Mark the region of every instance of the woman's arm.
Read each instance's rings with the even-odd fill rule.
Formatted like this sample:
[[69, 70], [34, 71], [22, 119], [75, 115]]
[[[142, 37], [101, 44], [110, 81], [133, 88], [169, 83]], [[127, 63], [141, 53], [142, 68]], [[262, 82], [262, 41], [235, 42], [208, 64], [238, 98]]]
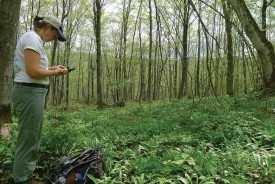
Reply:
[[49, 70], [44, 69], [40, 67], [40, 55], [35, 51], [31, 49], [27, 49], [23, 51], [25, 52], [24, 53], [25, 65], [27, 74], [32, 78], [43, 78], [51, 76], [59, 75], [63, 75], [67, 73], [68, 71], [66, 67], [56, 66], [53, 68]]

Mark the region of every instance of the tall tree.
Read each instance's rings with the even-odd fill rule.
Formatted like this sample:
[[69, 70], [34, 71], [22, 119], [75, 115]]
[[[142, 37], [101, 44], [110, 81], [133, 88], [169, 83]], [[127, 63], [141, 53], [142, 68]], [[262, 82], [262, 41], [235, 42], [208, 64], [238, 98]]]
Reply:
[[223, 2], [222, 7], [223, 5], [223, 10], [225, 18], [226, 19], [225, 22], [227, 42], [227, 52], [226, 50], [227, 58], [227, 67], [226, 86], [226, 93], [231, 96], [234, 94], [233, 85], [233, 80], [234, 80], [233, 76], [234, 72], [233, 53], [233, 48], [232, 29], [232, 25], [230, 21], [231, 15], [231, 8], [229, 3], [227, 2], [228, 3]]
[[181, 79], [178, 94], [178, 98], [183, 98], [184, 94], [184, 91], [187, 87], [187, 81], [188, 63], [188, 56], [187, 58], [188, 52], [188, 43], [187, 45], [188, 40], [189, 18], [190, 5], [188, 1], [186, 0], [181, 0], [183, 7], [183, 14], [181, 11], [182, 18], [183, 16], [182, 24], [183, 30], [181, 42], [182, 47], [182, 51], [180, 55], [181, 59], [182, 68], [181, 73]]
[[123, 0], [123, 6], [121, 27], [119, 53], [119, 63], [117, 63], [117, 68], [116, 72], [120, 72], [117, 74], [116, 73], [117, 79], [117, 87], [116, 102], [122, 101], [126, 101], [127, 99], [127, 72], [126, 61], [127, 41], [128, 29], [129, 17], [131, 12], [132, 6], [132, 0]]
[[96, 41], [96, 54], [97, 72], [97, 105], [100, 109], [101, 108], [104, 106], [103, 98], [102, 81], [102, 76], [101, 51], [101, 21], [102, 9], [102, 5], [101, 0], [95, 0], [94, 3], [94, 29]]
[[180, 28], [179, 23], [180, 25], [179, 21], [181, 20], [176, 19], [175, 22], [176, 20], [175, 33], [176, 41], [173, 41], [176, 43], [174, 44], [175, 50], [175, 54], [174, 58], [175, 56], [174, 67], [174, 74], [173, 78], [174, 77], [173, 84], [174, 88], [173, 86], [173, 97], [176, 97], [177, 96], [178, 78], [178, 65], [179, 49], [178, 39], [180, 34], [179, 31], [179, 26]]
[[[64, 95], [64, 76], [60, 77], [56, 77], [55, 75], [52, 79], [52, 100], [53, 104], [60, 104], [62, 99]], [[63, 0], [61, 5], [62, 9], [61, 14], [61, 21], [63, 25], [65, 20], [69, 15], [70, 11], [71, 13], [71, 8], [73, 3], [72, 0]], [[59, 64], [63, 61], [58, 60], [61, 58], [57, 58], [57, 61], [56, 59], [56, 53], [59, 54], [57, 48], [58, 50], [58, 45], [57, 41], [54, 41], [54, 42], [51, 54], [51, 65], [56, 65], [57, 63]], [[56, 16], [59, 17], [59, 1], [56, 1]], [[66, 51], [64, 54], [65, 57], [62, 59], [65, 59], [66, 55]], [[69, 44], [67, 41], [66, 46]], [[65, 63], [62, 64], [65, 65]]]
[[133, 65], [134, 53], [135, 40], [138, 24], [140, 16], [142, 9], [143, 0], [140, 0], [140, 2], [139, 6], [138, 11], [135, 22], [133, 35], [132, 38], [131, 48], [130, 57], [128, 73], [128, 77], [127, 78], [131, 81], [129, 91], [130, 98], [133, 99], [134, 94], [134, 90], [135, 86], [134, 79], [136, 71]]
[[153, 40], [153, 34], [152, 30], [153, 28], [152, 7], [151, 0], [149, 0], [149, 17], [150, 21], [149, 36], [149, 56], [148, 73], [148, 79], [147, 94], [147, 98], [150, 102], [151, 98], [151, 94], [152, 88], [151, 89], [152, 85], [151, 87], [152, 81], [152, 56]]
[[162, 34], [162, 24], [160, 16], [160, 12], [159, 8], [158, 1], [154, 0], [155, 10], [155, 15], [157, 27], [156, 32], [156, 39], [155, 50], [154, 69], [154, 81], [153, 94], [153, 98], [151, 99], [155, 100], [159, 98], [160, 97], [161, 89], [161, 81], [164, 71], [163, 72], [166, 63], [167, 63], [168, 58], [167, 54], [164, 60], [164, 52], [162, 40], [163, 35]]
[[139, 56], [140, 64], [140, 80], [139, 97], [139, 101], [145, 100], [146, 99], [145, 90], [146, 86], [145, 81], [145, 68], [144, 55], [142, 39], [142, 27], [141, 22], [142, 24], [141, 17], [140, 15], [139, 20], [138, 30], [139, 36], [138, 34], [139, 38], [139, 45], [140, 51], [138, 52], [140, 52]]
[[[86, 101], [88, 105], [90, 102], [90, 97], [93, 98], [94, 98], [94, 79], [93, 81], [94, 75], [94, 71], [95, 69], [93, 65], [93, 57], [92, 53], [93, 45], [94, 44], [93, 41], [93, 37], [91, 37], [89, 49], [88, 58], [88, 68], [89, 70], [88, 75], [88, 79], [87, 84], [88, 82], [87, 88], [88, 86], [87, 95], [87, 99]], [[90, 88], [92, 88], [91, 91], [91, 95], [90, 92]]]
[[[200, 72], [201, 56], [201, 24], [198, 20], [198, 30], [197, 28], [198, 36], [198, 40], [197, 57], [196, 73], [195, 78], [195, 94], [196, 96], [200, 96]], [[199, 12], [201, 12], [201, 2], [199, 2]]]
[[0, 64], [1, 62], [0, 69], [0, 127], [2, 123], [9, 123], [11, 120], [11, 113], [10, 94], [12, 86], [12, 78], [13, 74], [12, 69], [12, 63], [14, 50], [17, 36], [19, 17], [20, 12], [21, 0], [12, 0], [14, 1], [6, 0], [0, 0], [0, 52], [1, 50], [0, 57]]
[[261, 61], [264, 76], [264, 82], [265, 88], [268, 88], [275, 84], [275, 73], [274, 69], [275, 65], [275, 54], [273, 45], [271, 43], [266, 37], [255, 21], [246, 5], [245, 1], [233, 0], [228, 0], [228, 1], [232, 6], [238, 16], [244, 30], [247, 35], [255, 48]]
[[[71, 57], [71, 50], [73, 50], [74, 42], [73, 33], [79, 26], [82, 22], [80, 21], [80, 17], [75, 18], [77, 19], [69, 18], [67, 20], [67, 31], [66, 38], [67, 40], [65, 44], [64, 60], [65, 66], [70, 67], [71, 63], [70, 59]], [[66, 80], [66, 85], [65, 96], [66, 106], [70, 105], [69, 104], [70, 84], [69, 78], [70, 80], [70, 74], [68, 73], [69, 74], [65, 76]], [[76, 3], [75, 2], [70, 0], [70, 9], [68, 9], [69, 14], [70, 13], [75, 12], [78, 10], [72, 5], [76, 5]]]

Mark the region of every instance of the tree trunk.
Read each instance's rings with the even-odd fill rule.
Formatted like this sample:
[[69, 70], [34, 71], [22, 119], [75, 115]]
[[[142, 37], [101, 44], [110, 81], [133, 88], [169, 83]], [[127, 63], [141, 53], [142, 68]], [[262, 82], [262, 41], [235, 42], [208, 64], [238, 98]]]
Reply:
[[101, 0], [95, 0], [94, 9], [95, 16], [94, 17], [94, 26], [96, 41], [96, 54], [97, 72], [97, 106], [100, 108], [104, 107], [103, 97], [102, 84], [102, 73], [101, 54], [101, 16], [102, 12], [101, 7], [102, 9]]
[[[222, 60], [221, 58], [219, 44], [216, 43], [215, 52], [216, 50], [216, 55], [217, 55], [215, 59], [215, 64], [214, 69], [215, 67], [214, 84], [214, 89], [216, 93], [217, 94], [221, 94], [220, 85], [218, 84], [222, 83], [221, 79], [221, 75], [220, 73], [221, 69], [220, 67]], [[222, 38], [221, 39], [222, 35], [221, 33], [223, 29], [222, 27], [223, 23], [223, 18], [224, 17], [220, 16], [217, 23], [218, 23], [217, 37], [216, 35], [215, 40], [216, 38], [217, 42], [221, 42]]]
[[224, 15], [226, 20], [225, 21], [226, 32], [227, 38], [227, 54], [227, 67], [226, 86], [226, 94], [233, 96], [234, 93], [233, 88], [234, 65], [233, 60], [233, 48], [232, 29], [232, 25], [230, 21], [230, 16], [231, 12], [230, 9], [230, 5], [229, 3], [225, 4], [224, 2], [222, 3]]
[[13, 76], [12, 63], [17, 35], [18, 27], [19, 16], [20, 12], [21, 0], [0, 0], [0, 52], [1, 50], [0, 57], [0, 64], [1, 62], [0, 69], [0, 126], [5, 123], [11, 123], [11, 110], [10, 95], [12, 87]]
[[249, 38], [253, 45], [257, 51], [258, 54], [261, 61], [264, 77], [263, 75], [265, 88], [267, 88], [271, 86], [271, 85], [275, 83], [275, 77], [274, 68], [273, 70], [275, 63], [275, 55], [274, 48], [270, 41], [266, 38], [265, 34], [262, 32], [252, 16], [244, 1], [234, 0], [228, 0], [228, 1], [232, 6], [239, 18], [240, 22], [241, 22], [245, 32]]
[[[87, 98], [86, 103], [89, 104], [90, 102], [90, 95], [91, 97], [90, 91], [92, 90], [90, 90], [93, 79], [93, 75], [94, 71], [93, 69], [93, 65], [92, 60], [93, 62], [92, 53], [92, 47], [93, 43], [93, 39], [91, 36], [90, 46], [88, 56], [88, 73], [87, 88], [88, 88], [87, 91]], [[93, 96], [92, 97], [93, 99]]]
[[[134, 49], [134, 45], [136, 44], [135, 42], [136, 32], [138, 24], [138, 22], [142, 9], [143, 0], [141, 0], [139, 6], [134, 27], [134, 32], [132, 38], [131, 51], [129, 65], [128, 74], [128, 78], [132, 81], [136, 81], [134, 80], [135, 76], [135, 69], [132, 63], [133, 59]], [[129, 92], [130, 96], [131, 94], [131, 98], [132, 100], [134, 95], [134, 91], [135, 83], [133, 82], [131, 82]]]
[[176, 25], [177, 23], [175, 31], [176, 33], [175, 32], [176, 36], [175, 49], [175, 55], [174, 70], [174, 75], [173, 86], [174, 84], [173, 91], [173, 97], [177, 97], [178, 85], [178, 64], [179, 48], [178, 44], [179, 32], [179, 24], [177, 21]]
[[146, 97], [145, 90], [146, 86], [145, 81], [145, 66], [143, 56], [144, 55], [142, 45], [142, 37], [141, 33], [142, 35], [141, 24], [141, 18], [140, 16], [139, 23], [139, 38], [140, 54], [140, 82], [139, 99], [139, 101], [145, 100], [145, 95]]
[[262, 9], [261, 14], [262, 12], [262, 30], [265, 36], [266, 36], [266, 32], [267, 26], [266, 22], [267, 18], [266, 13], [268, 5], [267, 0], [263, 0]]
[[[80, 99], [80, 88], [81, 90], [80, 86], [81, 82], [80, 74], [84, 71], [80, 70], [82, 69], [81, 64], [82, 66], [82, 53], [83, 53], [82, 49], [83, 45], [83, 41], [81, 39], [80, 43], [79, 52], [79, 60], [80, 62], [78, 64], [78, 68], [77, 83], [77, 98], [76, 98], [79, 103]], [[88, 80], [89, 82], [89, 78], [88, 76]]]
[[132, 7], [131, 9], [132, 0], [128, 0], [128, 4], [126, 8], [126, 1], [124, 0], [123, 11], [123, 60], [122, 64], [123, 78], [123, 94], [122, 101], [126, 101], [128, 97], [127, 94], [128, 79], [127, 76], [128, 76], [127, 73], [126, 58], [127, 42], [128, 26], [129, 16], [131, 12]]
[[147, 94], [147, 98], [150, 102], [151, 98], [151, 93], [152, 89], [150, 88], [152, 88], [151, 83], [152, 85], [152, 50], [153, 38], [152, 31], [153, 27], [152, 14], [152, 9], [151, 0], [149, 0], [149, 17], [150, 21], [149, 36], [149, 55], [148, 72], [148, 79]]
[[[201, 53], [201, 24], [202, 23], [198, 22], [198, 31], [197, 29], [198, 35], [198, 40], [197, 57], [196, 73], [195, 78], [195, 96], [200, 96], [200, 73], [201, 55], [200, 51]], [[201, 12], [201, 2], [199, 2], [199, 12]]]
[[242, 67], [243, 71], [243, 81], [244, 83], [243, 82], [244, 88], [244, 92], [246, 95], [248, 91], [247, 88], [247, 70], [245, 58], [245, 44], [243, 40], [241, 44], [242, 54], [242, 63], [243, 63]]
[[[65, 44], [64, 61], [66, 67], [69, 67], [70, 65], [70, 59], [69, 61], [71, 52], [70, 50], [71, 46], [71, 34], [68, 39], [67, 37], [67, 42]], [[64, 92], [65, 90], [65, 99], [66, 107], [70, 106], [69, 105], [69, 83], [70, 85], [69, 77], [70, 73], [69, 73], [63, 77], [65, 77], [65, 85], [66, 83], [65, 87]], [[69, 25], [68, 23], [67, 25]]]
[[184, 1], [184, 6], [183, 11], [184, 9], [183, 20], [183, 31], [181, 43], [182, 43], [182, 48], [181, 61], [182, 65], [181, 82], [179, 88], [178, 95], [178, 99], [183, 98], [184, 94], [184, 91], [187, 86], [187, 78], [188, 64], [188, 60], [187, 55], [188, 47], [187, 43], [188, 39], [189, 13], [189, 2], [188, 2], [185, 0]]

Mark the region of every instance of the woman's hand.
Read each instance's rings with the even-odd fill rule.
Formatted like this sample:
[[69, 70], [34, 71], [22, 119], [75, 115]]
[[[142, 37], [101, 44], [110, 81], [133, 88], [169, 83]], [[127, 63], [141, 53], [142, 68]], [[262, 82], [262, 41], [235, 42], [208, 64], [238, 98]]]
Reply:
[[68, 69], [64, 66], [62, 65], [55, 65], [57, 66], [52, 66], [47, 69], [52, 70], [54, 70], [57, 76], [58, 75], [63, 75], [68, 73]]

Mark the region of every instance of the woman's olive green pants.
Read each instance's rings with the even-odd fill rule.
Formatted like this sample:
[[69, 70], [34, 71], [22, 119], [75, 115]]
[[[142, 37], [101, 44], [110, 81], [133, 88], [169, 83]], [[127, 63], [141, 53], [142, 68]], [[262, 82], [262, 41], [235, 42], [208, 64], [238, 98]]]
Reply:
[[13, 105], [18, 115], [18, 136], [16, 145], [15, 150], [15, 154], [13, 170], [13, 176], [14, 182], [23, 182], [29, 179], [35, 169], [38, 158], [38, 152], [40, 147], [41, 139], [41, 135], [43, 123], [43, 114], [45, 101], [45, 97], [48, 90], [49, 89], [32, 87], [22, 86], [15, 84], [12, 90], [12, 94], [11, 94]]

